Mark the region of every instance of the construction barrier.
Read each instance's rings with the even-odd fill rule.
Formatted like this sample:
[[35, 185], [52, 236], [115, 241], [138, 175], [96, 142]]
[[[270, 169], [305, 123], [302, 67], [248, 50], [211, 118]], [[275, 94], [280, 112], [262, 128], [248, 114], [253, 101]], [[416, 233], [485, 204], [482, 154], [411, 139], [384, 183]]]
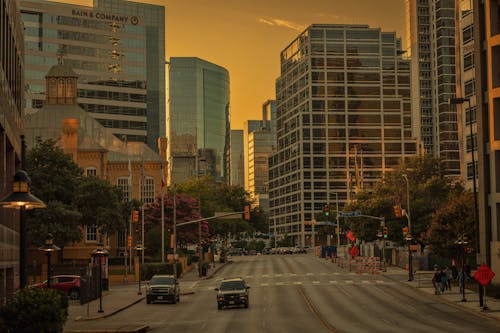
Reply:
[[[353, 271], [359, 274], [363, 273], [378, 274], [380, 273], [380, 257], [357, 257], [355, 258], [349, 259], [349, 271]], [[338, 258], [339, 266], [343, 268], [344, 264], [343, 259]]]

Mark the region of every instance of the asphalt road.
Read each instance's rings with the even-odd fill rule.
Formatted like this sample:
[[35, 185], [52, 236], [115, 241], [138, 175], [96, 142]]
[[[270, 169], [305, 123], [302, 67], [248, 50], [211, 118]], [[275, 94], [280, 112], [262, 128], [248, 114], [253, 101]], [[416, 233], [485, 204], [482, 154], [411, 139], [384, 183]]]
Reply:
[[[233, 263], [224, 267], [213, 279], [181, 283], [182, 292], [195, 291], [192, 295], [183, 295], [179, 304], [148, 304], [144, 301], [135, 305], [124, 311], [102, 321], [136, 324], [147, 324], [153, 332], [200, 332], [207, 333], [234, 332], [238, 333], [253, 332], [279, 332], [288, 333], [301, 332], [434, 332], [473, 333], [500, 332], [500, 322], [479, 317], [441, 302], [432, 295], [427, 295], [386, 276], [350, 273], [311, 255], [270, 255], [259, 256], [233, 257]], [[220, 278], [236, 276], [245, 278], [250, 286], [250, 305], [248, 309], [241, 308], [217, 310], [215, 288]]]

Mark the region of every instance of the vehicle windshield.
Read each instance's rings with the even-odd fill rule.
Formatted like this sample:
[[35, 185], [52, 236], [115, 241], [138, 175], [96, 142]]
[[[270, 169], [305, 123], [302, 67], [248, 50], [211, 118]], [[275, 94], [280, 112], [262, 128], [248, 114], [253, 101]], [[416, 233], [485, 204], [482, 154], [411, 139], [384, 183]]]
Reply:
[[226, 282], [222, 282], [219, 289], [222, 291], [233, 290], [238, 290], [245, 289], [245, 286], [243, 281], [228, 281]]
[[150, 284], [159, 284], [170, 285], [174, 285], [175, 283], [175, 279], [172, 277], [154, 277], [150, 280]]

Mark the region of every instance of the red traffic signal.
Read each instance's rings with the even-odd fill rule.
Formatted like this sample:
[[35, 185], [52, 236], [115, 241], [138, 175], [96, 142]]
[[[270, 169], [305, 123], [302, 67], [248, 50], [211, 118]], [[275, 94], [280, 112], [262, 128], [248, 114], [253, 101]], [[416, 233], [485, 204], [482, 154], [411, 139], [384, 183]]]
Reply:
[[395, 217], [400, 218], [402, 217], [402, 213], [401, 206], [399, 205], [395, 205], [393, 206], [394, 212]]
[[139, 221], [139, 212], [138, 210], [134, 210], [132, 213], [132, 222], [134, 222], [134, 223]]

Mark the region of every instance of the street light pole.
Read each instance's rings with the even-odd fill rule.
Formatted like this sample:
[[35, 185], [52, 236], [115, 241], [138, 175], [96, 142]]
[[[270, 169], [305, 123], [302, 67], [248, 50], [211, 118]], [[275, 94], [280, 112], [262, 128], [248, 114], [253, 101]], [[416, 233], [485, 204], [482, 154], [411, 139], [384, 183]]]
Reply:
[[94, 258], [94, 262], [98, 260], [98, 278], [99, 282], [98, 282], [99, 304], [99, 308], [98, 313], [103, 313], [104, 312], [102, 306], [102, 257], [104, 257], [108, 255], [108, 251], [103, 248], [103, 245], [100, 241], [97, 245], [97, 248], [92, 251], [91, 254]]
[[53, 244], [53, 238], [52, 234], [49, 233], [46, 238], [45, 240], [45, 244], [37, 249], [44, 252], [46, 252], [47, 260], [47, 288], [51, 288], [51, 253], [60, 250], [60, 248]]
[[[142, 295], [141, 284], [142, 266], [142, 264], [140, 260], [139, 259], [138, 269], [139, 267], [138, 278], [138, 295]], [[135, 247], [136, 252], [137, 250], [138, 256], [138, 257], [144, 252], [144, 248], [141, 242], [138, 242]]]
[[407, 238], [408, 246], [408, 271], [409, 269], [408, 281], [413, 281], [414, 276], [413, 275], [413, 265], [412, 260], [411, 243], [412, 239], [411, 232], [411, 216], [410, 209], [409, 188], [409, 180], [407, 175], [405, 174], [402, 175], [406, 182], [407, 198], [407, 208], [406, 215], [408, 222], [408, 234]]

